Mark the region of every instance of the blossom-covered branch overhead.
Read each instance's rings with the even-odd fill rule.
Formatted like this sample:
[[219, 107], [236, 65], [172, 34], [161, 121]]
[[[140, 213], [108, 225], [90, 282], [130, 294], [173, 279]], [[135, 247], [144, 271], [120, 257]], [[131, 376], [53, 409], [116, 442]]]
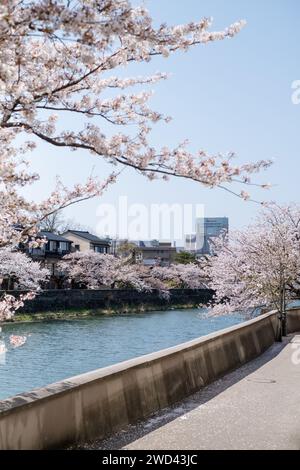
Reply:
[[[123, 77], [123, 69], [130, 64], [147, 63], [157, 56], [167, 57], [177, 51], [187, 51], [192, 47], [231, 38], [238, 34], [244, 26], [244, 20], [234, 23], [222, 31], [212, 31], [212, 20], [205, 18], [199, 21], [177, 26], [162, 25], [155, 27], [149, 13], [143, 6], [134, 8], [128, 0], [2, 0], [0, 6], [0, 248], [8, 246], [13, 247], [32, 238], [37, 245], [44, 242], [35, 238], [38, 223], [56, 211], [83, 200], [100, 195], [113, 182], [123, 168], [129, 167], [151, 179], [175, 177], [186, 178], [211, 188], [222, 187], [229, 191], [228, 184], [235, 183], [252, 184], [251, 175], [269, 167], [271, 162], [266, 160], [240, 165], [235, 164], [234, 153], [212, 155], [201, 149], [195, 154], [189, 151], [187, 141], [169, 149], [162, 141], [161, 147], [155, 149], [149, 140], [152, 127], [158, 123], [169, 123], [170, 117], [152, 109], [149, 102], [153, 92], [148, 88], [168, 77], [160, 72], [144, 77]], [[55, 152], [61, 149], [91, 153], [112, 165], [113, 169], [108, 178], [90, 177], [87, 182], [68, 189], [60, 181], [47, 199], [39, 203], [26, 200], [20, 189], [37, 181], [40, 176], [27, 170], [26, 156], [41, 142], [47, 143]], [[236, 194], [246, 200], [250, 197], [245, 190]]]
[[[118, 71], [131, 63], [148, 62], [158, 55], [166, 57], [177, 51], [186, 51], [191, 47], [233, 37], [244, 27], [245, 21], [238, 21], [222, 31], [211, 31], [212, 20], [205, 18], [199, 21], [177, 26], [162, 25], [154, 28], [151, 16], [144, 7], [132, 7], [128, 0], [77, 0], [65, 2], [61, 0], [48, 0], [27, 2], [16, 0], [3, 1], [0, 10], [0, 90], [1, 94], [0, 107], [1, 131], [4, 136], [11, 131], [16, 135], [23, 134], [40, 139], [55, 147], [89, 151], [113, 164], [131, 167], [151, 179], [161, 177], [166, 179], [171, 176], [184, 177], [210, 187], [215, 187], [234, 182], [250, 184], [250, 175], [268, 167], [271, 162], [266, 160], [238, 166], [233, 159], [234, 153], [211, 155], [202, 149], [195, 154], [189, 152], [186, 141], [171, 149], [163, 145], [156, 149], [150, 144], [149, 135], [154, 124], [162, 121], [167, 122], [171, 119], [148, 105], [152, 92], [140, 88], [167, 78], [166, 74], [160, 73], [145, 77], [121, 78]], [[81, 116], [81, 130], [65, 127], [65, 113]], [[239, 196], [248, 200], [248, 194], [244, 190]], [[109, 125], [119, 128], [117, 132], [107, 129]]]

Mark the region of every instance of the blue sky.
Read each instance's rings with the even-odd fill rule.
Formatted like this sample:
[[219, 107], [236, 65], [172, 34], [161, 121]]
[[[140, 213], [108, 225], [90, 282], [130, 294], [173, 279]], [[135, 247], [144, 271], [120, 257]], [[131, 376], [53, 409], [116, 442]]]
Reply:
[[[270, 192], [252, 190], [253, 196], [262, 199], [272, 199], [280, 202], [299, 201], [300, 107], [292, 104], [292, 82], [300, 79], [299, 49], [300, 45], [300, 0], [184, 0], [149, 0], [145, 3], [157, 23], [179, 24], [209, 16], [214, 17], [213, 30], [221, 29], [240, 19], [246, 19], [247, 27], [233, 39], [195, 48], [186, 53], [179, 53], [166, 60], [159, 58], [148, 64], [126, 70], [125, 75], [151, 73], [160, 70], [171, 74], [170, 79], [155, 86], [155, 95], [152, 101], [153, 107], [173, 117], [173, 121], [168, 125], [159, 125], [153, 133], [153, 142], [159, 145], [175, 145], [186, 138], [190, 140], [192, 150], [203, 148], [212, 153], [234, 151], [238, 154], [241, 162], [273, 158], [275, 162], [273, 167], [258, 180], [262, 182], [271, 182], [274, 186]], [[102, 199], [90, 201], [69, 209], [65, 215], [77, 219], [80, 223], [95, 227], [97, 223], [96, 212], [100, 202], [116, 204], [119, 196], [127, 195], [129, 203], [159, 203], [204, 204], [205, 216], [229, 216], [231, 228], [246, 225], [259, 209], [258, 205], [244, 202], [220, 190], [208, 190], [195, 183], [174, 179], [169, 182], [149, 182], [141, 176], [128, 169], [121, 176], [118, 183], [109, 189]], [[68, 185], [85, 179], [94, 167], [94, 173], [105, 176], [110, 168], [99, 159], [82, 152], [74, 153], [50, 148], [42, 144], [30, 158], [34, 168], [41, 174], [41, 182], [27, 192], [30, 197], [40, 199], [48, 194], [58, 173]]]

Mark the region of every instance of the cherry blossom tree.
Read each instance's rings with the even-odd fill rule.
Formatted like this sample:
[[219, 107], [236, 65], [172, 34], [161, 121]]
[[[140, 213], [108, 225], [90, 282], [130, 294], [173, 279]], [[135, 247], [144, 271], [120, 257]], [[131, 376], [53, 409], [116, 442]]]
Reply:
[[235, 231], [225, 238], [221, 237], [215, 245], [217, 255], [208, 257], [203, 262], [203, 268], [209, 280], [207, 285], [216, 291], [212, 314], [227, 314], [237, 312], [244, 312], [251, 315], [263, 307], [274, 308], [279, 312], [279, 316], [282, 321], [282, 329], [284, 336], [286, 332], [286, 308], [287, 302], [297, 297], [299, 293], [300, 269], [300, 206], [282, 206], [272, 205], [263, 211], [254, 224], [241, 231]]
[[[192, 180], [210, 188], [223, 187], [230, 192], [227, 183], [252, 184], [250, 176], [269, 166], [271, 162], [264, 160], [238, 166], [234, 161], [235, 153], [211, 155], [202, 149], [195, 155], [190, 152], [186, 142], [173, 147], [154, 148], [150, 142], [151, 129], [155, 123], [167, 122], [171, 119], [148, 105], [152, 93], [141, 89], [168, 77], [161, 72], [152, 76], [121, 78], [120, 70], [130, 64], [148, 62], [157, 56], [167, 57], [177, 51], [187, 51], [190, 47], [234, 37], [244, 27], [244, 21], [238, 21], [222, 31], [211, 31], [211, 20], [206, 19], [179, 26], [154, 26], [150, 15], [144, 7], [133, 7], [128, 0], [2, 0], [0, 9], [0, 247], [14, 246], [33, 237], [35, 246], [44, 242], [35, 238], [38, 224], [57, 211], [82, 200], [100, 195], [115, 180], [122, 168], [130, 167], [150, 178], [175, 176]], [[105, 181], [93, 177], [69, 190], [60, 180], [48, 199], [39, 203], [29, 201], [21, 195], [19, 189], [35, 182], [39, 176], [26, 170], [26, 157], [41, 142], [46, 143], [56, 151], [63, 148], [73, 151], [89, 152], [111, 164], [114, 169]], [[246, 200], [250, 197], [244, 190], [237, 195]], [[74, 118], [66, 121], [67, 114]]]
[[[15, 141], [16, 137], [22, 135], [44, 141], [54, 147], [88, 151], [114, 165], [131, 167], [150, 178], [175, 176], [188, 178], [212, 188], [237, 181], [250, 184], [249, 175], [269, 166], [269, 160], [237, 166], [233, 163], [234, 154], [212, 156], [201, 149], [195, 156], [188, 151], [186, 143], [180, 144], [173, 149], [165, 147], [156, 150], [149, 142], [149, 135], [153, 124], [163, 121], [169, 121], [169, 117], [151, 109], [148, 104], [152, 92], [140, 91], [141, 86], [151, 85], [166, 78], [165, 74], [160, 73], [147, 77], [119, 78], [119, 70], [132, 63], [148, 62], [156, 56], [166, 57], [177, 51], [185, 51], [194, 46], [233, 37], [243, 28], [245, 21], [236, 22], [223, 31], [210, 32], [211, 20], [206, 18], [189, 24], [171, 27], [164, 25], [154, 28], [149, 12], [143, 7], [132, 7], [128, 0], [49, 0], [37, 1], [4, 0], [0, 7], [0, 88], [2, 97], [0, 101], [1, 133], [6, 147]], [[74, 116], [74, 129], [65, 127], [65, 117], [68, 113]], [[77, 131], [75, 115], [81, 117], [82, 129]], [[106, 130], [108, 125], [122, 129], [116, 133]], [[239, 195], [246, 200], [249, 196], [245, 191]]]
[[[25, 197], [21, 195], [19, 190], [25, 186], [34, 182], [39, 177], [26, 171], [26, 162], [17, 159], [17, 154], [25, 151], [26, 146], [19, 150], [15, 148], [4, 147], [3, 133], [0, 128], [0, 146], [2, 153], [0, 159], [0, 251], [8, 247], [8, 251], [3, 251], [3, 255], [13, 251], [21, 244], [28, 244], [37, 247], [42, 245], [46, 241], [35, 236], [38, 230], [38, 224], [50, 215], [63, 208], [87, 198], [102, 194], [108, 185], [114, 181], [114, 176], [112, 175], [103, 183], [90, 179], [85, 185], [76, 185], [73, 189], [68, 189], [60, 182], [47, 200], [38, 203], [27, 201]], [[21, 296], [17, 301], [7, 295], [0, 297], [0, 311], [2, 312], [0, 320], [6, 317], [11, 317], [16, 310], [22, 306], [22, 301], [32, 299], [33, 295], [29, 293], [24, 297]]]
[[203, 276], [203, 272], [198, 263], [191, 263], [189, 264], [173, 264], [168, 267], [163, 267], [157, 266], [152, 269], [151, 273], [153, 277], [158, 279], [165, 283], [170, 288], [179, 288], [200, 289], [205, 287]]
[[146, 267], [129, 264], [126, 259], [120, 258], [107, 254], [102, 254], [91, 251], [86, 252], [77, 252], [64, 256], [63, 261], [59, 262], [59, 267], [70, 280], [77, 284], [82, 285], [89, 289], [108, 288], [132, 288], [141, 291], [150, 292], [155, 289], [159, 291], [162, 298], [167, 296], [167, 290], [164, 284], [158, 280], [154, 279]]
[[132, 264], [130, 257], [124, 258], [89, 251], [87, 252], [77, 252], [65, 255], [62, 262], [60, 262], [59, 267], [66, 277], [74, 283], [90, 289], [97, 289], [105, 287], [110, 288], [132, 288], [136, 290], [150, 292], [154, 290], [158, 291], [159, 295], [164, 298], [169, 298], [171, 288], [184, 288], [197, 289], [206, 287], [203, 277], [203, 273], [198, 264], [180, 265], [172, 265], [168, 267], [150, 267], [139, 264]]
[[9, 247], [0, 249], [0, 281], [2, 284], [4, 279], [8, 280], [8, 285], [13, 288], [15, 286], [19, 289], [38, 290], [41, 284], [47, 279], [49, 272], [47, 268], [42, 268], [39, 262], [35, 262], [25, 254], [16, 250], [12, 251]]
[[29, 165], [22, 159], [18, 158], [18, 155], [23, 153], [31, 145], [20, 148], [9, 148], [10, 142], [13, 146], [13, 140], [7, 143], [0, 127], [0, 148], [2, 153], [0, 160], [0, 247], [11, 246], [16, 246], [20, 243], [26, 243], [32, 239], [32, 244], [38, 245], [42, 242], [35, 237], [38, 230], [38, 225], [45, 219], [56, 212], [70, 205], [101, 194], [115, 179], [114, 175], [109, 176], [105, 181], [100, 183], [97, 179], [90, 178], [85, 184], [78, 184], [69, 190], [59, 180], [56, 187], [47, 199], [38, 203], [32, 201], [28, 201], [20, 192], [21, 189], [31, 184], [39, 178], [37, 174], [31, 174], [25, 168]]
[[32, 292], [16, 297], [11, 295], [5, 294], [0, 302], [0, 322], [11, 318], [14, 311], [24, 305], [24, 301], [32, 299], [37, 291], [40, 290], [41, 284], [43, 282], [48, 278], [49, 273], [47, 269], [41, 267], [40, 263], [32, 261], [26, 254], [14, 250], [13, 252], [10, 247], [0, 248], [0, 289], [4, 282], [7, 281], [8, 289], [15, 287], [19, 289], [29, 290]]

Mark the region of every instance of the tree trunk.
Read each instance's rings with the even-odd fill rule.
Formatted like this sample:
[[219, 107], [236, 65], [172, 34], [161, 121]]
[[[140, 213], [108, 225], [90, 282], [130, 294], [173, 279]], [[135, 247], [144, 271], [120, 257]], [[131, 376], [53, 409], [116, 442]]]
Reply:
[[284, 313], [283, 311], [282, 317], [282, 321], [281, 319], [282, 325], [282, 334], [283, 336], [287, 336], [288, 332], [287, 334], [287, 315], [286, 310]]
[[278, 328], [276, 341], [281, 342], [283, 341], [283, 328], [282, 315], [283, 314], [279, 313], [278, 318], [279, 319], [278, 324]]
[[287, 317], [286, 306], [287, 308], [286, 301], [286, 286], [284, 283], [283, 288], [283, 301], [282, 318], [282, 334], [283, 336], [287, 336]]
[[284, 281], [282, 273], [281, 274], [281, 278], [280, 297], [280, 310], [279, 314], [280, 326], [280, 337], [279, 341], [282, 341], [282, 337], [287, 335], [287, 324], [286, 303], [286, 285]]

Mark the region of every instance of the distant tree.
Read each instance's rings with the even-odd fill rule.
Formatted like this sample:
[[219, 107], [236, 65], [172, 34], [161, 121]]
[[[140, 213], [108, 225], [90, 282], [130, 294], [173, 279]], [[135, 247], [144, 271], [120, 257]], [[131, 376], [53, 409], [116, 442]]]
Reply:
[[40, 231], [45, 231], [53, 233], [59, 233], [60, 231], [61, 224], [64, 223], [64, 219], [61, 212], [57, 211], [44, 218], [42, 222], [38, 225]]
[[181, 251], [183, 252], [176, 253], [174, 261], [179, 264], [189, 264], [195, 262], [196, 258], [196, 255], [187, 251]]
[[52, 233], [61, 234], [65, 233], [69, 230], [77, 230], [93, 232], [90, 227], [83, 225], [79, 223], [74, 219], [65, 218], [63, 212], [64, 211], [57, 211], [44, 218], [38, 225], [40, 231], [47, 231]]
[[189, 264], [173, 264], [168, 267], [161, 267], [159, 266], [153, 267], [151, 273], [153, 277], [160, 280], [166, 284], [170, 288], [181, 288], [198, 289], [204, 287], [204, 283], [203, 272], [198, 264], [191, 263]]
[[125, 240], [117, 246], [116, 253], [116, 255], [121, 257], [123, 258], [127, 258], [127, 262], [133, 264], [135, 264], [136, 260], [136, 253], [138, 248], [135, 244], [130, 242], [127, 240]]

